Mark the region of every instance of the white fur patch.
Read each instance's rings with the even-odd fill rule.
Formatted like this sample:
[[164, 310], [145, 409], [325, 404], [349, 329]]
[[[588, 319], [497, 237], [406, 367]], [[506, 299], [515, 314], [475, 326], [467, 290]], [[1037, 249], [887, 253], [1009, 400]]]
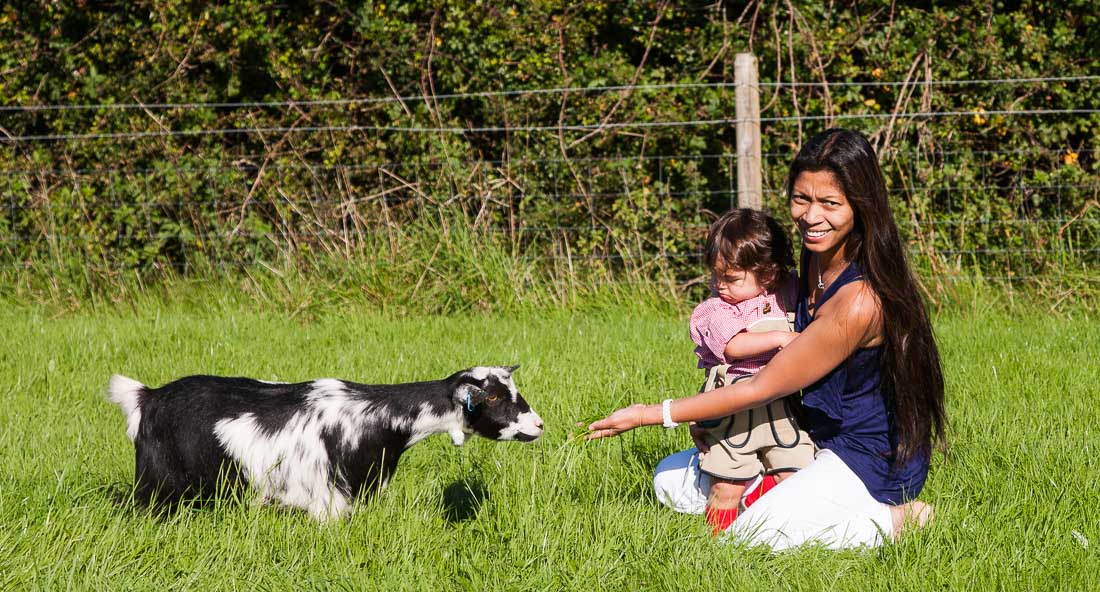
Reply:
[[374, 406], [369, 402], [354, 398], [349, 394], [343, 382], [337, 379], [326, 378], [312, 381], [313, 390], [306, 394], [309, 409], [315, 413], [321, 429], [338, 428], [342, 436], [341, 443], [353, 452], [358, 444], [358, 437], [371, 426], [392, 424], [398, 427], [405, 427], [408, 422], [395, 419], [382, 408]]
[[478, 366], [469, 369], [468, 374], [477, 380], [484, 381], [493, 371], [496, 367], [491, 367]]
[[538, 437], [542, 434], [543, 430], [541, 418], [532, 411], [520, 414], [516, 420], [501, 430], [500, 435], [500, 440], [512, 440], [519, 434], [523, 434], [534, 437]]
[[[455, 445], [461, 445], [465, 439], [462, 429], [464, 424], [462, 410], [457, 410], [441, 415], [437, 415], [431, 412], [431, 407], [427, 404], [421, 404], [417, 418], [410, 425], [411, 432], [410, 437], [405, 447], [409, 447], [431, 435], [444, 432], [450, 434]], [[455, 441], [455, 431], [462, 434], [461, 441]]]
[[508, 389], [512, 403], [517, 401], [518, 391], [512, 380], [510, 371], [507, 368], [494, 366], [491, 367], [480, 366], [469, 369], [469, 375], [480, 381], [485, 381], [490, 375], [495, 377]]
[[467, 434], [463, 427], [459, 427], [457, 428], [451, 428], [448, 432], [452, 440], [453, 445], [458, 446], [462, 446], [466, 440]]
[[131, 441], [135, 440], [138, 432], [141, 416], [138, 397], [141, 391], [145, 388], [143, 384], [135, 380], [117, 374], [111, 376], [108, 386], [108, 399], [120, 406], [127, 422], [127, 434]]
[[275, 500], [286, 505], [304, 509], [319, 520], [337, 517], [347, 510], [349, 503], [333, 485], [326, 449], [321, 438], [322, 424], [317, 415], [307, 411], [295, 414], [282, 430], [269, 436], [262, 431], [253, 413], [246, 413], [234, 419], [224, 419], [216, 423], [214, 432], [230, 457], [240, 463], [245, 476], [257, 491], [262, 501]]
[[351, 398], [341, 381], [333, 379], [323, 379], [312, 382], [313, 390], [306, 395], [307, 401], [305, 408], [299, 411], [276, 433], [267, 435], [251, 412], [217, 422], [214, 432], [229, 456], [240, 464], [244, 473], [263, 501], [274, 500], [286, 505], [304, 509], [319, 520], [339, 517], [350, 509], [350, 502], [335, 487], [327, 449], [322, 438], [324, 432], [339, 428], [342, 444], [353, 450], [358, 443], [358, 436], [375, 424], [390, 420], [388, 415], [370, 414], [370, 403]]

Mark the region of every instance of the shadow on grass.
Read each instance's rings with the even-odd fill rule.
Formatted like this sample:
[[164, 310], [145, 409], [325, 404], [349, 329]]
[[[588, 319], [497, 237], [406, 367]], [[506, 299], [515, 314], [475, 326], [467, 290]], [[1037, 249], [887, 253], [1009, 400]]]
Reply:
[[[117, 510], [134, 514], [142, 514], [154, 519], [166, 519], [185, 513], [196, 511], [213, 511], [220, 508], [248, 506], [250, 498], [245, 497], [246, 487], [219, 487], [212, 493], [201, 492], [179, 496], [164, 497], [154, 494], [151, 499], [145, 500], [136, 495], [134, 485], [130, 483], [116, 482], [104, 486], [100, 490], [100, 495]], [[272, 504], [271, 508], [289, 512], [291, 509]]]
[[98, 493], [112, 505], [120, 509], [132, 509], [137, 505], [135, 501], [133, 488], [130, 483], [122, 482], [114, 482], [100, 488]]
[[475, 519], [485, 500], [490, 496], [488, 490], [480, 479], [466, 479], [452, 483], [443, 490], [444, 519], [450, 524], [455, 524]]

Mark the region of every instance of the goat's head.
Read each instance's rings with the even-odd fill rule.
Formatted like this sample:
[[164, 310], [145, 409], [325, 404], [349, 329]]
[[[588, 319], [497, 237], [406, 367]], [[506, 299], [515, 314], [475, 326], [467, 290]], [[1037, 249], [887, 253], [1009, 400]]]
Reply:
[[462, 407], [466, 430], [494, 440], [512, 440], [529, 441], [537, 439], [543, 433], [543, 422], [518, 392], [512, 380], [512, 372], [519, 366], [501, 367], [483, 367], [479, 366], [458, 372], [451, 378], [454, 384], [453, 395], [456, 404]]

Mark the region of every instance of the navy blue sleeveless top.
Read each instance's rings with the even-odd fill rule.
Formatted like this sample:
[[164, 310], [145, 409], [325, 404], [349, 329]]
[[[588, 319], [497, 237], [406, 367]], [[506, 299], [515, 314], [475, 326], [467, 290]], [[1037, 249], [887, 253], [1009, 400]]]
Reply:
[[[848, 359], [819, 380], [802, 391], [805, 428], [818, 447], [833, 451], [862, 481], [874, 498], [880, 502], [897, 505], [917, 497], [926, 480], [930, 460], [927, 456], [917, 457], [902, 466], [894, 467], [897, 436], [892, 402], [888, 401], [881, 387], [883, 346], [857, 349]], [[816, 305], [815, 312], [844, 285], [862, 279], [862, 273], [853, 261], [825, 291]], [[801, 332], [815, 319], [809, 314], [807, 282], [803, 279], [800, 283], [796, 312], [796, 330]]]

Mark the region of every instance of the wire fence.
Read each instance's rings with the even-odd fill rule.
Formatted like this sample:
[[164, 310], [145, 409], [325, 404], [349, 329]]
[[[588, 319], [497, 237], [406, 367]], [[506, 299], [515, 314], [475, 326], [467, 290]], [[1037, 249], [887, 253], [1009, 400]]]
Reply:
[[[5, 141], [16, 143], [86, 140], [134, 140], [175, 137], [230, 136], [237, 135], [375, 132], [417, 134], [470, 134], [479, 133], [508, 134], [650, 129], [673, 128], [728, 127], [747, 120], [731, 118], [714, 118], [671, 121], [638, 121], [579, 124], [564, 123], [537, 125], [449, 126], [347, 125], [251, 127], [208, 129], [49, 134], [10, 136]], [[939, 111], [899, 113], [871, 113], [762, 117], [752, 120], [762, 123], [784, 123], [828, 122], [834, 124], [872, 120], [923, 119], [1000, 116], [1012, 117], [1035, 116], [1100, 115], [1100, 109], [1045, 109], [983, 110], [965, 111]]]
[[[298, 107], [342, 107], [366, 104], [428, 102], [476, 98], [501, 98], [546, 95], [562, 95], [619, 92], [653, 92], [692, 89], [734, 89], [739, 85], [735, 82], [712, 82], [704, 83], [637, 84], [633, 85], [600, 85], [580, 87], [563, 87], [540, 89], [525, 89], [442, 94], [319, 100], [295, 100], [254, 102], [118, 103], [78, 104], [40, 104], [0, 106], [0, 112], [26, 112], [90, 110], [94, 111], [113, 110], [134, 111], [192, 109], [240, 109], [269, 108], [288, 109]], [[788, 88], [809, 88], [920, 87], [924, 86], [941, 87], [957, 86], [1047, 84], [1057, 82], [1100, 82], [1100, 76], [1067, 76], [955, 80], [860, 81], [838, 82], [789, 81], [779, 82], [759, 82], [750, 86], [757, 89]]]
[[[478, 99], [511, 100], [605, 94], [636, 97], [654, 93], [733, 90], [733, 83], [558, 88], [314, 101], [51, 105], [0, 105], [0, 264], [9, 269], [37, 269], [66, 260], [110, 270], [174, 268], [186, 274], [201, 256], [202, 266], [229, 270], [253, 267], [288, 245], [366, 244], [379, 227], [433, 216], [461, 218], [475, 233], [499, 237], [524, 261], [571, 260], [670, 269], [682, 279], [699, 274], [701, 241], [713, 216], [738, 204], [736, 154], [731, 150], [689, 149], [650, 133], [729, 134], [737, 118], [700, 116], [675, 119], [570, 121], [565, 109], [538, 112], [557, 121], [447, 123], [439, 114], [439, 103]], [[1087, 280], [1100, 258], [1100, 179], [1096, 145], [1100, 108], [1039, 108], [905, 109], [901, 98], [915, 88], [1095, 84], [1100, 76], [974, 80], [760, 83], [760, 90], [898, 89], [897, 107], [888, 112], [778, 113], [759, 118], [772, 133], [789, 135], [784, 150], [763, 153], [765, 203], [776, 212], [783, 208], [785, 173], [804, 125], [863, 124], [878, 147], [899, 223], [922, 272], [946, 280], [1021, 281], [1083, 272]], [[1016, 120], [1057, 119], [1084, 131], [1087, 142], [1074, 145], [1039, 141], [998, 150], [953, 134], [936, 134], [934, 127], [979, 127], [997, 117], [1002, 131]], [[401, 137], [403, 158], [347, 158], [327, 148]], [[403, 107], [391, 121], [308, 123], [374, 105]], [[273, 121], [304, 109], [312, 110], [304, 123], [256, 126], [255, 109], [276, 112]], [[612, 134], [618, 143], [584, 153], [567, 149], [597, 133]], [[197, 125], [186, 113], [216, 110], [230, 114], [212, 124]], [[88, 112], [97, 116], [81, 130], [53, 118]], [[495, 157], [486, 157], [479, 136], [506, 135]], [[411, 103], [423, 104], [429, 125], [412, 123]], [[132, 153], [129, 143], [153, 142]]]

